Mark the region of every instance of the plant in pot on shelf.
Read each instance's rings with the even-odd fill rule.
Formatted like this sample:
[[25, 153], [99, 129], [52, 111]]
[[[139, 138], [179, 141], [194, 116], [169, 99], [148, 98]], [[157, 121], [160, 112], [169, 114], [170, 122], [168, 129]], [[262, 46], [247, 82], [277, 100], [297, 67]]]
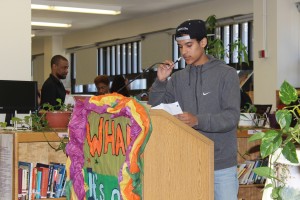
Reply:
[[250, 127], [261, 128], [265, 128], [268, 121], [268, 117], [266, 113], [261, 114], [258, 110], [257, 105], [246, 103], [245, 107], [242, 110], [241, 108], [240, 119], [238, 126], [241, 127]]
[[251, 127], [256, 126], [256, 116], [255, 114], [257, 109], [256, 108], [253, 104], [247, 103], [243, 109], [241, 109], [240, 118], [240, 120], [238, 126], [241, 127]]
[[[55, 100], [59, 103], [58, 104], [53, 106], [48, 103], [46, 103], [42, 105], [42, 109], [37, 113], [31, 116], [32, 123], [32, 127], [39, 131], [42, 131], [46, 139], [47, 139], [47, 137], [44, 131], [47, 130], [54, 131], [67, 129], [68, 124], [72, 114], [73, 106], [64, 104], [61, 99], [57, 99]], [[65, 154], [65, 149], [67, 144], [69, 140], [69, 136], [65, 136], [60, 139], [60, 144], [56, 147], [54, 147], [48, 140], [47, 142], [50, 147], [56, 151], [60, 151], [61, 149]]]
[[[267, 178], [267, 183], [265, 184], [264, 199], [274, 199], [278, 200], [291, 199], [300, 199], [300, 176], [299, 172], [300, 168], [299, 159], [300, 153], [299, 149], [300, 139], [300, 107], [299, 98], [296, 89], [289, 84], [288, 82], [284, 81], [280, 88], [279, 94], [280, 100], [286, 105], [280, 110], [276, 111], [275, 115], [277, 123], [280, 125], [280, 129], [271, 129], [265, 132], [258, 132], [249, 138], [249, 142], [258, 140], [261, 142], [260, 147], [260, 153], [263, 158], [269, 157], [269, 167], [259, 167], [253, 170], [257, 174]], [[298, 171], [295, 175], [291, 173], [295, 170], [295, 166]], [[299, 181], [296, 184], [295, 181]]]
[[55, 100], [59, 103], [56, 105], [51, 105], [48, 103], [43, 104], [42, 106], [42, 110], [40, 110], [40, 114], [45, 117], [45, 119], [47, 122], [47, 127], [51, 129], [67, 129], [67, 126], [69, 122], [72, 112], [72, 108], [74, 108], [70, 105], [65, 105], [60, 98]]

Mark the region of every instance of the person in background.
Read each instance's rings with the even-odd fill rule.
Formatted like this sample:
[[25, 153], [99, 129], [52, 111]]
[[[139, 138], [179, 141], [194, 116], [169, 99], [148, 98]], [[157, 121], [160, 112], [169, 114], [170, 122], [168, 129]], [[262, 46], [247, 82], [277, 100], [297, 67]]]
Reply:
[[116, 75], [113, 80], [110, 91], [111, 93], [115, 92], [123, 95], [124, 96], [128, 97], [130, 96], [128, 87], [127, 83], [128, 85], [128, 79], [123, 77], [122, 75]]
[[109, 93], [109, 86], [110, 82], [108, 76], [106, 75], [101, 75], [97, 76], [94, 80], [94, 83], [97, 89], [97, 95], [103, 95]]
[[54, 106], [58, 104], [59, 103], [55, 100], [57, 99], [61, 99], [63, 104], [65, 101], [66, 91], [61, 79], [66, 79], [66, 77], [68, 73], [69, 63], [67, 59], [64, 56], [60, 55], [56, 55], [52, 57], [51, 62], [51, 73], [48, 78], [44, 83], [41, 90], [41, 106], [45, 103], [49, 103], [49, 104]]
[[237, 198], [239, 184], [237, 177], [237, 139], [236, 135], [240, 114], [240, 98], [239, 79], [235, 69], [225, 64], [225, 62], [217, 59], [205, 53], [205, 48], [208, 42], [206, 32], [205, 22], [201, 20], [188, 20], [179, 25], [176, 30], [175, 38], [181, 54], [187, 64], [185, 68], [172, 74], [171, 78], [168, 79], [172, 72], [174, 65], [173, 61], [167, 60], [157, 68], [157, 77], [151, 88], [148, 104], [155, 106], [161, 103], [173, 103], [178, 101], [184, 113], [175, 116], [184, 123], [198, 131], [202, 134], [211, 139], [214, 143], [214, 200], [236, 200]]

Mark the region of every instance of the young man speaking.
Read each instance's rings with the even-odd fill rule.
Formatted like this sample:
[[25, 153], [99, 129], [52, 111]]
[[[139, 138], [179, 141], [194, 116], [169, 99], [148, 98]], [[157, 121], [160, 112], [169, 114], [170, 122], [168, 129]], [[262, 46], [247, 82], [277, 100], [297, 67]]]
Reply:
[[179, 120], [192, 127], [207, 137], [214, 141], [214, 192], [215, 200], [233, 200], [237, 199], [238, 187], [237, 170], [237, 142], [236, 135], [237, 127], [240, 115], [240, 96], [239, 79], [235, 69], [225, 64], [224, 62], [204, 53], [207, 45], [205, 22], [201, 20], [188, 20], [179, 25], [176, 30], [176, 40], [182, 57], [187, 63], [186, 68], [175, 73], [168, 79], [171, 74], [175, 64], [171, 60], [166, 60], [163, 64], [159, 66], [157, 73], [157, 78], [152, 85], [148, 103], [153, 106], [163, 103], [172, 103], [178, 101], [184, 113], [176, 116]]

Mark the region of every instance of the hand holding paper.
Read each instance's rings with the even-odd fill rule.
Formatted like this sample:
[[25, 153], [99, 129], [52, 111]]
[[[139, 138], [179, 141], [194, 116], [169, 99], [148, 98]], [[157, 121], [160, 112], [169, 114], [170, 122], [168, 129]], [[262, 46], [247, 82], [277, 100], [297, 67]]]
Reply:
[[175, 103], [166, 104], [162, 103], [156, 106], [151, 108], [152, 109], [162, 109], [166, 111], [172, 115], [182, 114], [183, 112], [178, 102], [173, 102]]

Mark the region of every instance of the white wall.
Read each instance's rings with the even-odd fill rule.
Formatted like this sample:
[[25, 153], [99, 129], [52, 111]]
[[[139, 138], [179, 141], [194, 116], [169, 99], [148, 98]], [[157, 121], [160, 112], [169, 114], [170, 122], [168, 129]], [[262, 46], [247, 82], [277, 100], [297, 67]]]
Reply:
[[299, 79], [300, 73], [300, 13], [297, 9], [293, 1], [280, 0], [278, 1], [277, 14], [278, 12], [277, 19], [277, 30], [278, 34], [277, 39], [278, 47], [277, 45], [278, 57], [278, 89], [281, 84], [284, 80], [290, 81], [289, 82], [296, 87], [300, 87], [300, 77]]
[[[284, 80], [286, 80], [296, 87], [300, 87], [300, 81], [299, 77], [300, 65], [300, 15], [294, 3], [294, 0], [254, 0], [254, 21], [255, 25], [254, 30], [254, 98], [256, 104], [264, 104], [271, 103], [274, 105], [273, 109], [275, 109], [276, 101], [276, 90], [279, 90], [280, 86]], [[258, 58], [258, 51], [264, 49], [267, 51], [267, 58]], [[265, 10], [264, 7], [264, 1], [265, 3]]]
[[5, 80], [31, 80], [31, 16], [30, 1], [8, 0], [10, 1], [1, 1], [1, 7], [0, 18], [1, 30], [0, 45], [1, 43], [0, 52], [1, 59], [0, 72], [0, 79]]

